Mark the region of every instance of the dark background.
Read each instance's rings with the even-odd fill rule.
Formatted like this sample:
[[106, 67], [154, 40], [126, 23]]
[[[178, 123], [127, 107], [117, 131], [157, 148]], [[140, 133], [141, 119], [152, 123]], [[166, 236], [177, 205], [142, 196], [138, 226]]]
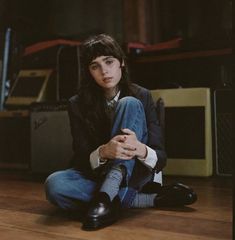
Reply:
[[139, 41], [147, 43], [155, 43], [171, 39], [176, 36], [180, 36], [186, 40], [191, 39], [203, 41], [224, 41], [231, 38], [232, 24], [232, 0], [226, 0], [165, 0], [104, 0], [95, 1], [91, 0], [37, 0], [33, 1], [29, 0], [0, 0], [0, 30], [3, 31], [8, 27], [12, 28], [19, 41], [24, 44], [30, 44], [45, 39], [56, 38], [60, 37], [80, 40], [91, 34], [102, 32], [106, 32], [112, 35], [121, 42]]

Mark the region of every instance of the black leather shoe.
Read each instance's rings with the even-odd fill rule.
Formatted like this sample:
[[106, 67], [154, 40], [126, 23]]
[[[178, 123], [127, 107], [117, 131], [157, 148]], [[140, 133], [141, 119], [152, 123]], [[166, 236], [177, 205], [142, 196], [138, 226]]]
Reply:
[[141, 190], [141, 193], [151, 194], [155, 193], [159, 193], [157, 192], [161, 191], [162, 186], [160, 185], [162, 184], [155, 182], [151, 181], [147, 183], [146, 183]]
[[119, 216], [120, 210], [120, 206], [121, 206], [119, 197], [117, 196], [114, 198], [112, 202], [111, 202], [109, 197], [106, 193], [102, 192], [100, 192], [98, 196], [92, 201], [91, 206], [88, 211], [87, 215], [84, 222], [83, 223], [82, 229], [85, 230], [90, 231], [99, 229], [110, 225], [116, 221], [117, 221]]
[[193, 204], [197, 199], [197, 196], [195, 192], [189, 187], [183, 184], [179, 183], [175, 183], [167, 186], [162, 186], [160, 191], [158, 192], [156, 198], [155, 196], [154, 203], [155, 207], [176, 207]]

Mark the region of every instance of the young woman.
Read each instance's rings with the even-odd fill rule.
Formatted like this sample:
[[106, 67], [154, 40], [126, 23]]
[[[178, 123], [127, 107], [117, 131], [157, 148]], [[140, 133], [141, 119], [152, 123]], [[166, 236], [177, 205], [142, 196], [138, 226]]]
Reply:
[[83, 225], [83, 229], [88, 230], [98, 229], [111, 224], [117, 220], [120, 207], [127, 208], [168, 206], [190, 204], [194, 202], [196, 198], [195, 194], [186, 186], [179, 184], [157, 188], [151, 193], [146, 193], [144, 185], [152, 180], [154, 171], [161, 177], [161, 171], [166, 163], [166, 154], [163, 147], [161, 129], [159, 125], [154, 103], [148, 90], [129, 81], [127, 63], [124, 53], [116, 41], [108, 35], [101, 34], [90, 38], [83, 42], [81, 49], [82, 74], [81, 85], [77, 95], [69, 100], [69, 112], [74, 153], [72, 169], [56, 172], [49, 176], [45, 183], [47, 197], [49, 201], [63, 209], [81, 211], [86, 209]]

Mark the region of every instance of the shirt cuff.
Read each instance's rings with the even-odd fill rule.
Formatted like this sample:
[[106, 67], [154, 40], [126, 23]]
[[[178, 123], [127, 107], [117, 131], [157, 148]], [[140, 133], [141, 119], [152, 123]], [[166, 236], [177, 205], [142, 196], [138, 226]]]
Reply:
[[147, 156], [144, 158], [138, 158], [141, 162], [147, 166], [151, 167], [153, 169], [155, 166], [158, 160], [158, 158], [156, 152], [156, 151], [151, 148], [147, 146], [146, 145], [147, 151]]
[[162, 172], [161, 171], [159, 172], [154, 174], [154, 177], [153, 182], [156, 182], [161, 184], [161, 186], [163, 182], [162, 179]]
[[93, 151], [90, 155], [90, 160], [91, 168], [94, 169], [98, 168], [101, 165], [105, 164], [107, 160], [103, 159], [101, 160], [100, 156], [99, 155], [99, 149], [100, 147], [97, 148], [97, 149]]

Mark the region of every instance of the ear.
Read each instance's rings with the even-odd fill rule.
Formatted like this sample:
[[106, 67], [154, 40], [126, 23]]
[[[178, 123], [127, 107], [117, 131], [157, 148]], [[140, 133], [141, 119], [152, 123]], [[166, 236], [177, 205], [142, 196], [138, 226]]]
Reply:
[[125, 65], [124, 59], [123, 61], [122, 59], [121, 67], [124, 67]]

